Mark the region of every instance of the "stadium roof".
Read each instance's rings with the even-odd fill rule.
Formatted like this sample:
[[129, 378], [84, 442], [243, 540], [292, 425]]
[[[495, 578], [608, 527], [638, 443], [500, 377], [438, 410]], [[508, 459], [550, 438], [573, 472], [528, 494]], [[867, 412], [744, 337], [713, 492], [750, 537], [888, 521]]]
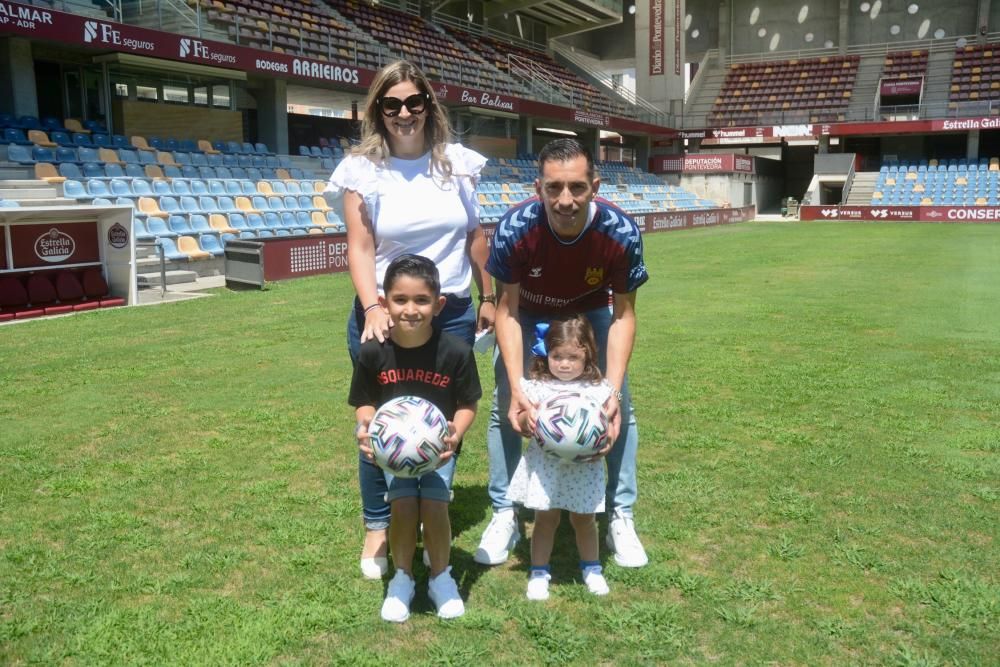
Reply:
[[490, 18], [512, 13], [520, 14], [547, 25], [549, 38], [573, 34], [617, 24], [622, 22], [622, 2], [618, 0], [502, 0], [488, 3], [484, 6], [484, 18]]

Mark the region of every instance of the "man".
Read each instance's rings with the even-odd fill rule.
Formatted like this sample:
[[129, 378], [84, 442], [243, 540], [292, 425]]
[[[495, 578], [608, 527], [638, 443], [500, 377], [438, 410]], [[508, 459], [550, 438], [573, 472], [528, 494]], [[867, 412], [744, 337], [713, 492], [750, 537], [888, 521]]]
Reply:
[[[499, 222], [487, 268], [498, 284], [499, 300], [496, 317], [497, 355], [495, 362], [496, 388], [487, 434], [490, 471], [489, 491], [494, 512], [473, 559], [488, 566], [504, 562], [520, 536], [514, 508], [506, 492], [521, 455], [522, 435], [516, 428], [518, 412], [534, 409], [520, 388], [534, 339], [534, 323], [562, 315], [582, 312], [591, 323], [596, 336], [601, 368], [614, 391], [606, 404], [614, 444], [608, 456], [607, 504], [609, 515], [607, 542], [619, 566], [640, 567], [649, 562], [633, 526], [632, 509], [637, 493], [636, 474], [637, 430], [628, 392], [626, 373], [634, 342], [636, 327], [635, 290], [649, 279], [642, 257], [642, 240], [633, 219], [605, 201], [595, 201], [600, 184], [590, 153], [575, 139], [559, 139], [546, 144], [539, 157], [539, 176], [535, 182], [537, 196], [510, 209]], [[613, 292], [613, 307], [609, 313], [608, 290]]]

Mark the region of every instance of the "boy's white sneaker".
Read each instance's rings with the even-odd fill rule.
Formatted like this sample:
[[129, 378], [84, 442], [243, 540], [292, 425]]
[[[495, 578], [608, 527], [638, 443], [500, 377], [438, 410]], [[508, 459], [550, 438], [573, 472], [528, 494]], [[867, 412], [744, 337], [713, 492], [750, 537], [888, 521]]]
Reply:
[[415, 594], [415, 581], [402, 570], [397, 570], [395, 575], [388, 583], [386, 596], [382, 605], [381, 614], [382, 619], [389, 622], [401, 623], [406, 621], [410, 614], [410, 605]]
[[614, 560], [619, 566], [636, 568], [645, 566], [648, 562], [648, 557], [636, 533], [632, 518], [616, 511], [609, 521], [606, 542], [614, 554]]
[[360, 567], [363, 578], [371, 580], [381, 580], [388, 571], [388, 559], [384, 557], [373, 557], [371, 558], [360, 558]]
[[607, 595], [610, 591], [609, 587], [600, 566], [588, 567], [583, 570], [583, 581], [591, 593], [598, 596], [602, 596]]
[[450, 566], [437, 576], [428, 581], [428, 595], [436, 607], [438, 617], [445, 619], [450, 619], [462, 616], [465, 610], [464, 605], [459, 593], [457, 585], [450, 573], [452, 568]]
[[510, 551], [513, 549], [520, 537], [517, 521], [517, 516], [512, 508], [495, 512], [489, 524], [485, 530], [474, 556], [475, 562], [486, 565], [495, 565], [503, 563], [508, 559]]
[[549, 599], [549, 582], [552, 576], [548, 573], [532, 573], [528, 582], [526, 594], [527, 599], [535, 601], [543, 601]]

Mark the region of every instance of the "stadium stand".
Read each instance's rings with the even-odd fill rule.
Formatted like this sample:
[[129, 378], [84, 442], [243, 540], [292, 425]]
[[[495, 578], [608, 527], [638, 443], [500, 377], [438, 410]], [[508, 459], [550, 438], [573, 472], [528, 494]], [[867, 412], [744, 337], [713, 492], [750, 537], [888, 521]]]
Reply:
[[738, 63], [731, 66], [722, 90], [716, 100], [711, 118], [715, 123], [725, 126], [764, 124], [775, 121], [790, 122], [832, 122], [845, 120], [845, 111], [851, 97], [859, 61], [857, 56], [826, 56], [818, 58], [754, 63]]

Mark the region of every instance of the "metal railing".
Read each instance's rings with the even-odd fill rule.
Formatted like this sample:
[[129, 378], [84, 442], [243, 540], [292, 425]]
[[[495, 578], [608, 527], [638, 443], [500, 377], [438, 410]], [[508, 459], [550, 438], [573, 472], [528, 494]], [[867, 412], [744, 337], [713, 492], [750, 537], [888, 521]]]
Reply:
[[595, 69], [586, 59], [582, 58], [570, 48], [552, 40], [551, 44], [554, 51], [581, 69], [607, 89], [607, 94], [619, 97], [627, 104], [632, 105], [635, 109], [623, 108], [623, 114], [630, 117], [665, 126], [672, 122], [671, 115], [647, 100], [639, 96], [633, 91], [616, 84], [610, 76], [605, 73]]

